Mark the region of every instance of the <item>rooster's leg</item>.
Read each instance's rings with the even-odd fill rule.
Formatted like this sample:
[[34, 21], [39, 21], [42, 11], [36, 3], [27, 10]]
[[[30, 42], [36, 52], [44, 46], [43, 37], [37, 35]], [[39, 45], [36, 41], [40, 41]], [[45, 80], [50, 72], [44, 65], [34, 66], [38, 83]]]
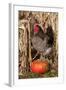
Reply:
[[44, 53], [41, 53], [40, 59], [43, 60], [45, 60], [45, 56]]
[[33, 58], [33, 60], [36, 58], [39, 53], [38, 50], [36, 54]]

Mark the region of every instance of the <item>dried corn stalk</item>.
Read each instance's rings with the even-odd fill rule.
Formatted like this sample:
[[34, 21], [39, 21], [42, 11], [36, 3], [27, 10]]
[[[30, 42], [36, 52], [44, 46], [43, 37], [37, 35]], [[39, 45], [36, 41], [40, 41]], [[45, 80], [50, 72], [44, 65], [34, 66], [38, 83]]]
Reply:
[[[28, 21], [26, 20], [21, 20], [19, 23], [19, 52], [20, 50], [19, 54], [21, 54], [21, 57], [19, 57], [20, 59], [19, 58], [20, 62], [20, 65], [21, 63], [20, 68], [20, 72], [23, 73], [24, 71], [24, 73], [28, 71], [28, 67], [27, 69], [28, 65], [27, 67], [28, 64], [27, 63], [31, 62], [32, 58], [31, 60], [31, 43], [30, 39], [31, 41], [30, 36], [30, 25]], [[27, 32], [28, 32], [28, 33], [27, 34]], [[28, 37], [28, 35], [29, 35], [29, 36]]]

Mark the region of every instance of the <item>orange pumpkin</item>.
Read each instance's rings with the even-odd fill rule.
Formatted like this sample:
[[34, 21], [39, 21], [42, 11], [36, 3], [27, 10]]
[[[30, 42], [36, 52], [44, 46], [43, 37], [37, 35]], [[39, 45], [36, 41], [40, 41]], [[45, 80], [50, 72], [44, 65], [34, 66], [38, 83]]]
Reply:
[[44, 73], [48, 71], [48, 65], [49, 67], [48, 61], [44, 60], [45, 61], [38, 60], [36, 60], [32, 62], [30, 68], [32, 72], [37, 73], [41, 73], [39, 74]]

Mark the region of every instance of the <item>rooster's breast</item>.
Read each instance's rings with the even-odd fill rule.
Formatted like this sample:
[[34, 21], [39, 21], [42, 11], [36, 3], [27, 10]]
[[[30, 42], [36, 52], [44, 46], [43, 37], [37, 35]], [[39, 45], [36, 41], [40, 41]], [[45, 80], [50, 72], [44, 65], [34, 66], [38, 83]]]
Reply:
[[42, 40], [39, 36], [34, 36], [32, 39], [32, 44], [34, 48], [38, 51], [40, 51], [44, 52], [46, 45], [46, 39]]

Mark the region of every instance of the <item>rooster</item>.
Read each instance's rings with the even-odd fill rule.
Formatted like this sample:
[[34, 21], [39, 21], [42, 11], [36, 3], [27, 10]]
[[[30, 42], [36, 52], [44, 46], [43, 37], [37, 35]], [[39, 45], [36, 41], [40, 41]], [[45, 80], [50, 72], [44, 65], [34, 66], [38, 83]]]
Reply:
[[[38, 58], [39, 59], [42, 55], [45, 56], [45, 55], [49, 55], [52, 52], [53, 43], [54, 43], [54, 33], [53, 33], [53, 30], [51, 25], [48, 25], [48, 27], [47, 28], [45, 28], [45, 30], [43, 31], [43, 28], [38, 24], [37, 23], [34, 25], [34, 34], [32, 38], [32, 46], [33, 46], [33, 51], [32, 52], [34, 51], [34, 54], [32, 55], [32, 57], [34, 61], [36, 59]], [[35, 54], [35, 55], [34, 55]]]

